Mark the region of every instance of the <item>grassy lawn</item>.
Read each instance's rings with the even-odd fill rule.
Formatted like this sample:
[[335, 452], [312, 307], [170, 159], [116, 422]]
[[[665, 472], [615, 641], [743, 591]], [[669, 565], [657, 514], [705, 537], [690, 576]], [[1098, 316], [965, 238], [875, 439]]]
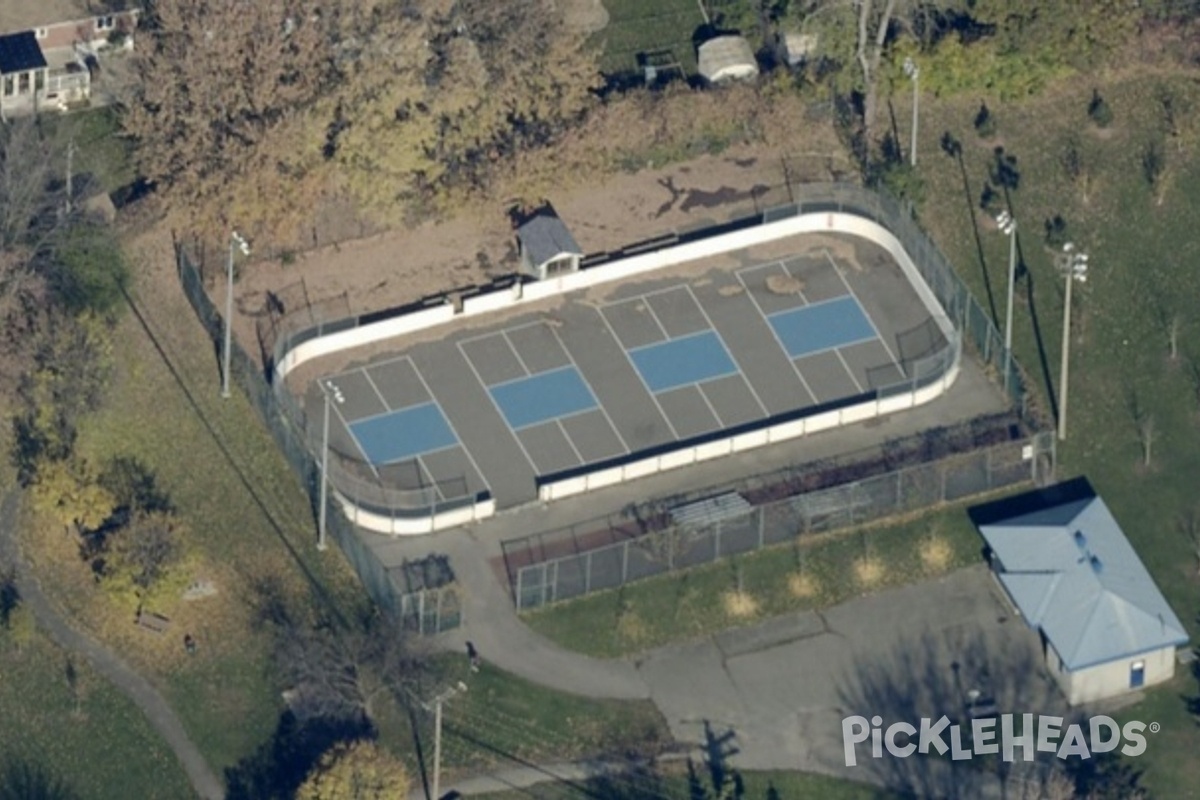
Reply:
[[640, 0], [606, 0], [604, 5], [610, 16], [608, 25], [593, 37], [593, 44], [602, 48], [601, 69], [611, 72], [636, 71], [640, 69], [637, 60], [638, 53], [669, 49], [688, 75], [695, 74], [696, 60], [692, 37], [696, 29], [705, 23], [696, 0], [661, 0], [651, 3]]
[[[600, 657], [611, 657], [642, 651], [673, 641], [700, 637], [781, 613], [833, 605], [861, 594], [932, 577], [977, 561], [981, 542], [959, 505], [902, 523], [837, 532], [751, 553], [678, 574], [664, 575], [527, 613], [524, 619], [531, 627], [568, 648]], [[727, 596], [740, 586], [754, 608], [752, 613]]]
[[[869, 786], [817, 775], [791, 772], [748, 772], [742, 774], [745, 788], [744, 799], [749, 800], [817, 800], [891, 800], [897, 796]], [[612, 787], [612, 791], [601, 795], [615, 800], [641, 798], [669, 800], [685, 800], [693, 796], [686, 777], [673, 770], [657, 782], [641, 777], [615, 777], [606, 782], [605, 787]], [[576, 798], [592, 796], [577, 788], [558, 784], [544, 784], [519, 791], [482, 795], [480, 800], [518, 800], [529, 798], [536, 800], [572, 800]]]
[[67, 654], [39, 633], [20, 650], [0, 632], [0, 763], [0, 786], [4, 785], [5, 776], [19, 764], [62, 783], [83, 799], [130, 798], [173, 800], [190, 796], [190, 784], [174, 756], [145, 719], [140, 710], [81, 660], [74, 661], [77, 690], [73, 695], [67, 680]]
[[[443, 657], [439, 664], [440, 684], [449, 688], [462, 680], [468, 690], [455, 695], [444, 704], [442, 760], [448, 775], [471, 773], [486, 769], [512, 767], [528, 763], [567, 760], [664, 742], [670, 737], [663, 719], [651, 702], [596, 701], [565, 694], [537, 686], [483, 664], [478, 673], [471, 673], [464, 657]], [[430, 765], [433, 728], [432, 713], [419, 717], [415, 737], [407, 719], [383, 722], [385, 742], [417, 770], [414, 758], [420, 744]]]
[[[1098, 130], [1085, 113], [1094, 88], [1091, 80], [1069, 83], [1025, 104], [992, 105], [998, 129], [995, 141], [982, 142], [971, 127], [979, 100], [922, 103], [922, 167], [927, 199], [920, 215], [985, 306], [989, 280], [1003, 320], [1008, 242], [978, 209], [979, 192], [999, 146], [1016, 158], [1021, 180], [1011, 199], [1020, 230], [1021, 252], [1032, 277], [1032, 293], [1020, 284], [1015, 311], [1014, 348], [1043, 397], [1058, 396], [1064, 290], [1043, 235], [1043, 222], [1059, 214], [1067, 223], [1070, 238], [1092, 257], [1089, 283], [1075, 286], [1067, 441], [1060, 444], [1060, 475], [1086, 475], [1107, 502], [1182, 622], [1195, 637], [1200, 599], [1196, 548], [1179, 523], [1197, 509], [1196, 476], [1200, 474], [1200, 412], [1196, 367], [1200, 366], [1200, 326], [1192, 309], [1200, 290], [1200, 241], [1195, 232], [1196, 209], [1200, 208], [1200, 163], [1192, 155], [1200, 125], [1200, 92], [1187, 77], [1133, 76], [1100, 88], [1115, 117], [1110, 129]], [[1161, 721], [1163, 728], [1136, 766], [1147, 768], [1147, 785], [1157, 797], [1187, 796], [1199, 776], [1190, 757], [1200, 746], [1200, 730], [1183, 707], [1181, 696], [1197, 694], [1195, 680], [1185, 674], [1173, 684], [1151, 691], [1146, 702], [1128, 711], [1127, 718]], [[1178, 138], [1163, 135], [1161, 95], [1173, 94], [1176, 108], [1185, 109]], [[1152, 189], [1145, 176], [1146, 153], [1158, 146], [1167, 166], [1162, 187]], [[959, 164], [937, 148], [944, 131], [961, 141], [970, 194], [965, 193]], [[1144, 464], [1139, 432], [1153, 418], [1153, 450], [1149, 467]], [[1180, 315], [1179, 358], [1169, 359], [1169, 319]], [[1069, 146], [1078, 154], [1078, 180], [1067, 172]], [[979, 227], [984, 265], [977, 251], [973, 224]]]
[[73, 141], [76, 147], [76, 160], [74, 166], [76, 175], [91, 174], [105, 192], [113, 192], [132, 183], [136, 177], [130, 142], [119, 137], [119, 123], [116, 111], [108, 106], [74, 113], [64, 116], [44, 115], [38, 119], [46, 126], [52, 137], [65, 150], [67, 143]]

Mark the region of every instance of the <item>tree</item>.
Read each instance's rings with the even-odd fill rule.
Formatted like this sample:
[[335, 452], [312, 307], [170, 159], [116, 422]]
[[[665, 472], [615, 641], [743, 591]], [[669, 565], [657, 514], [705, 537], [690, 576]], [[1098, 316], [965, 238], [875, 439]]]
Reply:
[[128, 525], [107, 536], [100, 574], [110, 591], [130, 594], [140, 601], [178, 589], [182, 589], [187, 580], [185, 552], [179, 521], [170, 514], [164, 512], [136, 513]]
[[[56, 212], [60, 194], [52, 189], [56, 165], [56, 150], [42, 135], [40, 127], [33, 118], [20, 118], [0, 126], [0, 251], [9, 250], [19, 245], [27, 245], [36, 251], [39, 240], [50, 232], [57, 224]], [[0, 275], [0, 283], [9, 283], [15, 275]]]
[[76, 800], [79, 796], [69, 785], [39, 765], [23, 761], [11, 761], [3, 766], [3, 770], [0, 774], [0, 800]]
[[71, 458], [56, 460], [47, 460], [39, 463], [36, 470], [36, 476], [31, 487], [31, 496], [35, 509], [52, 516], [69, 531], [84, 532], [97, 528], [109, 518], [115, 509], [113, 496], [97, 482], [95, 474], [86, 461]]
[[297, 800], [390, 800], [407, 797], [411, 787], [411, 781], [404, 764], [370, 740], [362, 740], [348, 744], [340, 744], [324, 755], [296, 793]]
[[399, 207], [432, 208], [451, 192], [485, 189], [496, 165], [506, 155], [551, 144], [590, 107], [599, 79], [594, 53], [566, 29], [551, 0], [531, 0], [517, 4], [499, 4], [477, 0], [425, 0], [408, 4], [369, 3], [356, 17], [343, 57], [343, 85], [323, 103], [328, 154], [337, 164], [351, 193], [367, 208], [385, 216]]
[[313, 627], [288, 619], [278, 630], [277, 663], [293, 686], [291, 708], [301, 722], [310, 719], [358, 721], [374, 721], [379, 701], [390, 696], [406, 701], [405, 690], [417, 684], [425, 672], [426, 656], [390, 617], [374, 616], [347, 629], [325, 623]]
[[69, 314], [92, 312], [103, 318], [112, 318], [124, 302], [124, 289], [129, 279], [129, 268], [113, 230], [106, 226], [87, 221], [83, 221], [68, 228], [57, 244], [46, 267], [48, 283], [56, 299]]
[[302, 192], [303, 182], [319, 165], [319, 150], [305, 146], [303, 114], [337, 77], [334, 60], [339, 21], [338, 6], [310, 0], [211, 0], [202, 4], [185, 0], [155, 0], [143, 21], [132, 69], [152, 79], [131, 80], [121, 124], [135, 142], [138, 167], [146, 179], [197, 212], [198, 220], [212, 227], [228, 224], [233, 216], [245, 227], [248, 216], [256, 220], [281, 218], [313, 199]]
[[105, 322], [88, 313], [77, 317], [58, 314], [45, 316], [43, 327], [37, 331], [31, 366], [23, 376], [18, 387], [20, 409], [14, 417], [14, 456], [21, 481], [27, 484], [33, 480], [39, 463], [67, 459], [73, 450], [78, 426], [84, 415], [98, 409], [111, 371], [111, 342]]

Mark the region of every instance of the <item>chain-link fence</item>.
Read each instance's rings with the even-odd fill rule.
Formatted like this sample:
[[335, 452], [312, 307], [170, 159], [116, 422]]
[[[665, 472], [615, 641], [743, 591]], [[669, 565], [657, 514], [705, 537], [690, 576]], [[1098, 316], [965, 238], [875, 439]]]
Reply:
[[[661, 502], [652, 507], [630, 509], [622, 520], [591, 532], [571, 528], [507, 543], [505, 549], [516, 605], [525, 610], [728, 557], [787, 542], [794, 537], [848, 527], [949, 502], [1041, 478], [1040, 473], [1053, 463], [1054, 433], [1045, 431], [1030, 438], [1021, 438], [852, 481], [751, 506], [742, 514], [707, 524], [689, 525], [670, 524], [669, 504]], [[787, 489], [787, 480], [758, 487], [759, 499]], [[743, 490], [742, 497], [753, 502], [754, 494]]]
[[[448, 566], [437, 580], [413, 581], [408, 567], [389, 571], [359, 537], [354, 528], [333, 499], [328, 498], [327, 530], [351, 563], [371, 598], [383, 609], [401, 616], [405, 625], [427, 633], [449, 629], [459, 624], [458, 598]], [[307, 445], [303, 415], [297, 416], [298, 404], [285, 392], [273, 391], [259, 366], [235, 340], [231, 348], [231, 378], [244, 392], [264, 422], [280, 450], [307, 490], [315, 512], [319, 499], [319, 465], [313, 453], [319, 451]], [[176, 254], [179, 278], [185, 295], [213, 342], [222, 342], [223, 321], [205, 290], [203, 280], [185, 248], [179, 247]]]

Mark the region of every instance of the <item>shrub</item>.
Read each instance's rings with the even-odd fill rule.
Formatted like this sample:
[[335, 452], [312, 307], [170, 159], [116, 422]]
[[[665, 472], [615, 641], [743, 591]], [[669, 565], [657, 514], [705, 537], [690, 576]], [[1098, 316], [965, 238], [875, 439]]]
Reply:
[[981, 103], [981, 105], [973, 123], [977, 134], [983, 139], [990, 139], [996, 135], [996, 125], [994, 117], [986, 105]]
[[1103, 129], [1107, 128], [1113, 123], [1113, 114], [1109, 106], [1097, 90], [1094, 90], [1091, 100], [1088, 107], [1088, 114], [1090, 118], [1097, 127]]

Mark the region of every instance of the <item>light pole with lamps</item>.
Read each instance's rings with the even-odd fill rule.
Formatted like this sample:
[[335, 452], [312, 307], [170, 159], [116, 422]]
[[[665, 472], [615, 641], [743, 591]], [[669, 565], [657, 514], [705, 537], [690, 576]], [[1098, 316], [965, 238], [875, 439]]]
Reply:
[[244, 256], [249, 256], [251, 251], [247, 241], [236, 231], [231, 231], [228, 254], [227, 267], [227, 289], [223, 352], [223, 364], [221, 396], [227, 399], [230, 395], [231, 328], [233, 306], [234, 260], [234, 252], [235, 246], [241, 251]]
[[430, 703], [420, 703], [428, 711], [432, 703], [435, 719], [434, 760], [432, 782], [432, 800], [440, 800], [440, 776], [441, 754], [442, 720], [442, 711], [443, 703], [456, 695], [467, 691], [468, 687], [463, 681], [459, 681], [455, 687], [450, 688], [436, 696]]
[[915, 61], [907, 56], [903, 64], [904, 73], [913, 81], [913, 114], [911, 136], [910, 158], [912, 167], [917, 166], [917, 149], [919, 110], [919, 77], [920, 71]]
[[1004, 331], [1005, 365], [1005, 385], [1007, 390], [1009, 378], [1008, 374], [1011, 361], [1014, 292], [1016, 267], [1016, 242], [1017, 224], [1015, 219], [1009, 211], [1001, 211], [995, 219], [1000, 230], [1009, 237], [1009, 260], [1008, 269], [1006, 319]]
[[1071, 315], [1072, 287], [1075, 282], [1085, 283], [1087, 278], [1088, 264], [1088, 255], [1077, 251], [1073, 243], [1064, 243], [1060, 267], [1065, 279], [1065, 286], [1062, 355], [1060, 382], [1061, 397], [1059, 410], [1058, 437], [1060, 441], [1066, 438], [1067, 406], [1069, 381], [1069, 358]]
[[323, 552], [326, 548], [327, 500], [328, 482], [327, 476], [330, 408], [329, 391], [323, 380], [318, 382], [323, 400], [323, 424], [322, 445], [320, 465], [320, 475], [318, 521], [318, 538], [317, 549]]

